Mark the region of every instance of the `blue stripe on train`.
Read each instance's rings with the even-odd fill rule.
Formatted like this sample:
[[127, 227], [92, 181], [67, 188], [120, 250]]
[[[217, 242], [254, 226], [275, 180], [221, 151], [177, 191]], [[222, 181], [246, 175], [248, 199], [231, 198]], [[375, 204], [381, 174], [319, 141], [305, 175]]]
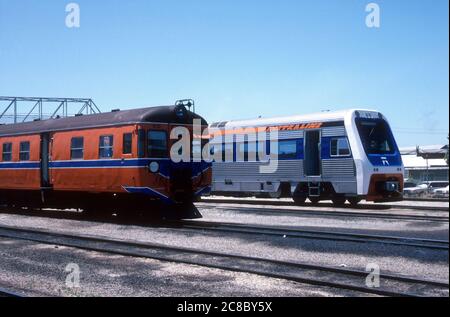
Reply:
[[[49, 163], [49, 168], [59, 169], [74, 168], [72, 169], [99, 168], [145, 168], [152, 162], [157, 161], [160, 165], [160, 174], [169, 178], [171, 170], [186, 169], [192, 169], [192, 176], [196, 176], [210, 167], [211, 163], [201, 162], [187, 162], [175, 163], [167, 159], [128, 159], [126, 160], [105, 160], [73, 161], [55, 161]], [[0, 169], [40, 169], [40, 162], [27, 162], [1, 163], [0, 161]]]
[[177, 169], [178, 168], [191, 168], [195, 171], [200, 171], [207, 168], [211, 164], [204, 162], [186, 162], [176, 163], [171, 161], [167, 159], [129, 159], [125, 160], [107, 160], [77, 161], [58, 161], [50, 162], [50, 168], [104, 168], [137, 167], [147, 167], [150, 163], [155, 161], [159, 163], [161, 168], [169, 167]]
[[148, 166], [151, 162], [156, 160], [138, 159], [131, 159], [129, 160], [97, 160], [81, 161], [83, 160], [77, 161], [54, 161], [49, 164], [50, 168], [94, 168], [117, 167], [144, 167]]
[[[278, 142], [279, 146], [284, 142], [296, 142], [297, 152], [294, 158], [291, 154], [287, 157], [280, 156], [279, 159], [280, 161], [291, 160], [304, 160], [305, 156], [304, 151], [304, 138], [298, 138], [296, 139], [285, 139]], [[321, 159], [334, 159], [353, 158], [353, 155], [345, 157], [331, 157], [331, 140], [339, 137], [323, 137], [321, 140]], [[237, 161], [237, 146], [235, 142], [233, 145], [234, 152], [233, 161]], [[270, 153], [270, 141], [266, 141], [266, 145], [267, 153]]]
[[8, 163], [2, 162], [4, 163], [0, 163], [0, 169], [39, 169], [40, 167], [40, 162], [22, 162]]

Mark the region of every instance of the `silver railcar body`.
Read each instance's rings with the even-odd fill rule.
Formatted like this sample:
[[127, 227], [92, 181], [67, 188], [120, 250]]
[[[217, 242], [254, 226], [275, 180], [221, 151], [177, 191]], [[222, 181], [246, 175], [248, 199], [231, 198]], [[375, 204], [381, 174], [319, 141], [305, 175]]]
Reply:
[[[308, 198], [314, 202], [330, 198], [336, 203], [342, 203], [347, 200], [356, 203], [363, 199], [379, 202], [401, 200], [402, 194], [404, 169], [400, 153], [387, 120], [381, 113], [371, 110], [346, 110], [335, 112], [329, 112], [300, 116], [213, 123], [209, 128], [211, 138], [210, 143], [216, 153], [221, 152], [222, 160], [216, 158], [213, 164], [213, 178], [212, 193], [231, 196], [252, 195], [272, 197], [292, 197], [298, 202], [302, 203]], [[278, 167], [271, 172], [262, 172], [261, 168], [272, 164]], [[277, 142], [271, 141], [271, 131], [277, 134]], [[261, 140], [261, 135], [265, 135], [265, 139]], [[277, 158], [269, 156], [275, 153]]]

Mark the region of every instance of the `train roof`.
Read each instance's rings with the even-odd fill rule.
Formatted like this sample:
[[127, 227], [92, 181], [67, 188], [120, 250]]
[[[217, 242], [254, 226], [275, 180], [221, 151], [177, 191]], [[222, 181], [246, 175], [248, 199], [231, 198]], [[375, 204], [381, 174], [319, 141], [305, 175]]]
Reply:
[[[105, 113], [86, 115], [55, 119], [12, 124], [0, 125], [0, 136], [6, 136], [35, 134], [49, 132], [81, 129], [98, 128], [109, 126], [114, 126], [130, 124], [147, 123], [161, 123], [184, 124], [192, 124], [194, 119], [200, 119], [203, 125], [207, 125], [206, 120], [200, 116], [188, 110], [183, 106], [159, 106], [137, 109], [120, 111], [116, 111]], [[182, 107], [184, 115], [182, 116], [177, 115], [179, 108]]]
[[304, 115], [298, 115], [283, 117], [263, 118], [259, 118], [247, 120], [240, 120], [230, 121], [216, 122], [211, 124], [209, 128], [224, 128], [245, 127], [268, 126], [272, 126], [288, 124], [308, 123], [313, 122], [325, 122], [344, 121], [346, 117], [351, 115], [357, 111], [361, 111], [378, 112], [373, 110], [355, 109], [349, 109], [345, 110], [315, 113]]

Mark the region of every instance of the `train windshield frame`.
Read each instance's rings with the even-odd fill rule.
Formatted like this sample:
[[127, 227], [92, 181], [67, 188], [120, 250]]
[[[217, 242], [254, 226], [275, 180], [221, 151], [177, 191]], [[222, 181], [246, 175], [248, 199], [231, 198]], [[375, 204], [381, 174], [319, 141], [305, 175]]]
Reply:
[[365, 150], [366, 154], [371, 155], [384, 155], [395, 154], [397, 150], [396, 145], [391, 129], [386, 121], [382, 119], [374, 119], [356, 118], [356, 125], [358, 130], [359, 136]]

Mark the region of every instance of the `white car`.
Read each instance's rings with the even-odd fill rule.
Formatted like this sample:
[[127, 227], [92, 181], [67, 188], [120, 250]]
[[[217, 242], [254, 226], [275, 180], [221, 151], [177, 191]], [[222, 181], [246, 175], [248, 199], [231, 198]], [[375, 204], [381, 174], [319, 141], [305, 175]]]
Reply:
[[408, 197], [424, 197], [427, 193], [428, 189], [428, 185], [427, 183], [423, 183], [416, 186], [417, 187], [412, 187], [404, 188], [404, 195]]
[[449, 188], [450, 186], [448, 186], [444, 188], [438, 188], [433, 191], [433, 195], [431, 195], [435, 198], [448, 198], [449, 196]]

